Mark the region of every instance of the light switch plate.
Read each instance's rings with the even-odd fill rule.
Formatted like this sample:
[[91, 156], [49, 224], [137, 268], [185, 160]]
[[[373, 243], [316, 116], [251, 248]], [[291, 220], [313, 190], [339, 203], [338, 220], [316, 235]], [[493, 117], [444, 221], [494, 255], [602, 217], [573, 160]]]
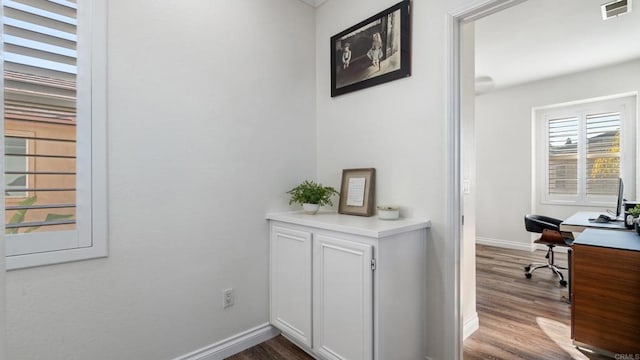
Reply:
[[470, 194], [471, 190], [470, 189], [470, 180], [468, 179], [464, 179], [463, 181], [462, 188], [464, 194]]

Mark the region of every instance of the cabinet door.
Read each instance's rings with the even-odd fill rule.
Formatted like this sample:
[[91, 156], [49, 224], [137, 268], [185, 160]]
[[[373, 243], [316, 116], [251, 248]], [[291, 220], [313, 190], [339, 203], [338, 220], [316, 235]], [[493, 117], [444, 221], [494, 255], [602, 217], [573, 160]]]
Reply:
[[311, 258], [312, 249], [311, 242], [312, 237], [310, 232], [299, 231], [277, 226], [273, 226], [271, 230], [270, 243], [270, 323], [291, 337], [310, 347], [312, 346], [311, 327], [311, 293], [312, 289], [311, 280], [311, 273], [312, 269]]
[[368, 360], [372, 359], [373, 317], [373, 273], [371, 265], [372, 255], [372, 246], [368, 245], [321, 235], [315, 235], [314, 243], [314, 349], [322, 358], [331, 359]]

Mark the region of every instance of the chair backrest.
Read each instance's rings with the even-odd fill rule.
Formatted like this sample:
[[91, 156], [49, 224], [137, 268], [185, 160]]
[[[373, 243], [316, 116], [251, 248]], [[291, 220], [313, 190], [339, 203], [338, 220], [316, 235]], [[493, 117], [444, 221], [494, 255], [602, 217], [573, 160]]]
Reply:
[[542, 233], [544, 229], [559, 231], [559, 226], [562, 220], [557, 219], [541, 215], [533, 215], [529, 214], [524, 216], [525, 227], [527, 231], [532, 232], [538, 233]]

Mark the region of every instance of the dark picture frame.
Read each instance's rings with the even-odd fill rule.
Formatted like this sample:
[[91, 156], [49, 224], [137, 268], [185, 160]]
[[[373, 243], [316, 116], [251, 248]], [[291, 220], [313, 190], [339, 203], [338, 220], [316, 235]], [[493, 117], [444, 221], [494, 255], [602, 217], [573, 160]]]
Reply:
[[344, 169], [342, 173], [342, 178], [340, 192], [339, 208], [338, 212], [342, 214], [364, 216], [370, 216], [374, 215], [375, 199], [375, 168], [361, 168], [359, 169]]
[[411, 75], [410, 6], [410, 0], [405, 0], [331, 37], [331, 93], [332, 97], [406, 77]]

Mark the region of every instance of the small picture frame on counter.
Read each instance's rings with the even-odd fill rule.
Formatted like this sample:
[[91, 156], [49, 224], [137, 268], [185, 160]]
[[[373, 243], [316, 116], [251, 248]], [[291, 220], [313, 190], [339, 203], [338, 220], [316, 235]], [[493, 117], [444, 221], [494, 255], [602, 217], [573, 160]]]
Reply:
[[364, 216], [368, 217], [374, 215], [375, 201], [374, 197], [375, 189], [375, 168], [362, 168], [358, 169], [343, 169], [340, 193], [339, 210], [337, 211], [341, 214]]

